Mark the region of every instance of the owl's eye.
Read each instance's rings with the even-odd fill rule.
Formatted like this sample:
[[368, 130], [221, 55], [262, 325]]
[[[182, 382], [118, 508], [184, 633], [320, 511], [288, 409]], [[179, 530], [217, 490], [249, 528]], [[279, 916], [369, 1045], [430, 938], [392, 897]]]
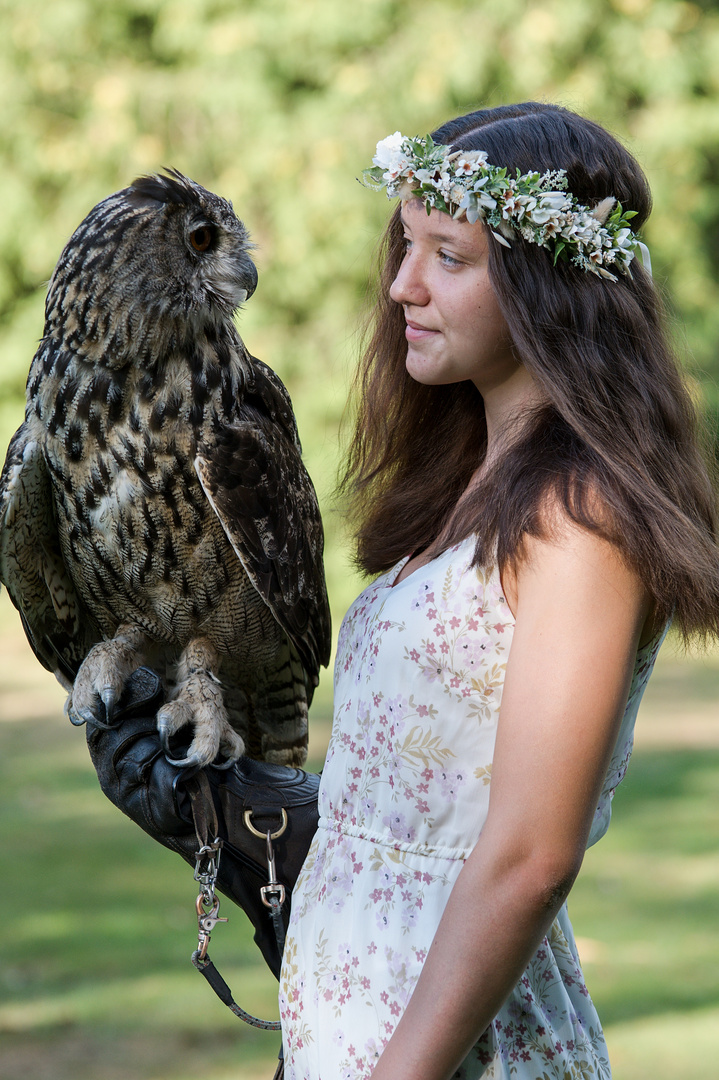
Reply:
[[203, 226], [191, 232], [189, 238], [193, 249], [199, 252], [205, 252], [209, 250], [213, 243], [214, 239], [214, 230], [208, 226]]

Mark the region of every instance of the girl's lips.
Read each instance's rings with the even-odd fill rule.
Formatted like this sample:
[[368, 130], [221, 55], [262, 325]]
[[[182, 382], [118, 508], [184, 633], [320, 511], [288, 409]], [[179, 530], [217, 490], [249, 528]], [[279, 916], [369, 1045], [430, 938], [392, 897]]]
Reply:
[[437, 331], [429, 329], [418, 324], [417, 325], [407, 320], [405, 332], [406, 339], [409, 341], [419, 341], [437, 333]]

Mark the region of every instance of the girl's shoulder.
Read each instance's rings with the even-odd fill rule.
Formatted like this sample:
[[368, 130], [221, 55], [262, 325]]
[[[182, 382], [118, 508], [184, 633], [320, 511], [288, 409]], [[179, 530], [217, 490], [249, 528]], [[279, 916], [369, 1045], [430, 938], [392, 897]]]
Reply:
[[652, 598], [636, 568], [632, 566], [621, 546], [608, 536], [609, 514], [596, 490], [584, 494], [586, 519], [595, 527], [574, 520], [558, 497], [550, 494], [543, 502], [540, 514], [532, 529], [524, 534], [515, 555], [502, 570], [502, 584], [508, 605], [514, 616], [536, 605], [546, 605], [556, 611], [563, 607], [573, 610], [579, 605], [586, 608], [587, 617], [601, 623], [614, 606], [613, 597], [621, 597], [628, 612], [633, 612], [640, 621], [640, 647], [652, 640], [662, 628], [655, 619]]

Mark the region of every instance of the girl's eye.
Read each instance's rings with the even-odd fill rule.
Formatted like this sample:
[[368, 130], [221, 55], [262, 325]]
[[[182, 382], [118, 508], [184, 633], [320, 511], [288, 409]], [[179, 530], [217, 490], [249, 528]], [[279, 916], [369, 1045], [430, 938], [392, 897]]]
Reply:
[[462, 265], [460, 261], [452, 256], [445, 252], [440, 252], [440, 259], [446, 266], [450, 267], [454, 267]]
[[405, 236], [403, 239], [404, 248], [405, 254], [411, 250], [412, 242], [409, 237]]

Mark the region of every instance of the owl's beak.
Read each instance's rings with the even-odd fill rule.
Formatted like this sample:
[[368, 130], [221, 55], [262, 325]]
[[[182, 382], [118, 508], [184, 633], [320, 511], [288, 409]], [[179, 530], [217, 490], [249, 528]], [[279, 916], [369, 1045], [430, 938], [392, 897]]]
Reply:
[[243, 281], [243, 284], [247, 292], [246, 300], [252, 296], [256, 289], [258, 281], [258, 272], [254, 263], [248, 257], [246, 263], [247, 271]]

